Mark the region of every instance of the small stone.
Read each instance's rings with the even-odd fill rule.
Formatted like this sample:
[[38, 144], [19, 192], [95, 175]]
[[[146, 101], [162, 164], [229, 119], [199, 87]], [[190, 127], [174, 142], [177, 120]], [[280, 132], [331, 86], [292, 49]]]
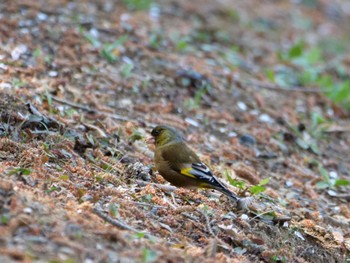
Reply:
[[125, 98], [120, 100], [119, 99], [118, 103], [121, 108], [125, 108], [129, 107], [133, 104], [132, 100], [128, 98]]
[[339, 178], [338, 177], [338, 173], [335, 171], [330, 171], [329, 173], [329, 177], [333, 179]]
[[273, 123], [274, 121], [269, 115], [265, 114], [261, 114], [259, 117], [259, 120], [262, 122], [269, 123]]
[[48, 74], [50, 77], [57, 77], [58, 76], [58, 72], [56, 71], [49, 71]]
[[81, 199], [83, 202], [90, 201], [94, 200], [93, 199], [93, 198], [90, 194], [86, 194], [82, 196]]
[[243, 214], [239, 217], [243, 220], [248, 221], [249, 220], [249, 216], [245, 214]]
[[18, 60], [22, 54], [24, 54], [27, 50], [28, 49], [26, 45], [22, 44], [17, 46], [12, 50], [11, 55], [12, 59], [14, 60]]
[[294, 183], [291, 181], [286, 181], [285, 185], [288, 187], [292, 187]]
[[251, 147], [255, 145], [256, 144], [256, 140], [254, 136], [247, 134], [246, 135], [242, 135], [239, 139], [240, 144], [245, 145], [243, 146]]
[[37, 16], [37, 18], [41, 21], [43, 21], [47, 20], [48, 16], [47, 14], [40, 12], [39, 12]]
[[237, 137], [237, 133], [232, 131], [228, 133], [228, 137], [230, 138], [235, 137]]
[[23, 212], [27, 214], [32, 214], [33, 210], [31, 209], [33, 208], [28, 207], [24, 208]]
[[277, 153], [271, 151], [267, 152], [269, 151], [258, 151], [257, 150], [256, 157], [265, 159], [269, 159], [276, 158], [278, 156]]
[[237, 102], [237, 104], [238, 108], [242, 111], [246, 111], [248, 108], [246, 104], [244, 102], [241, 101]]

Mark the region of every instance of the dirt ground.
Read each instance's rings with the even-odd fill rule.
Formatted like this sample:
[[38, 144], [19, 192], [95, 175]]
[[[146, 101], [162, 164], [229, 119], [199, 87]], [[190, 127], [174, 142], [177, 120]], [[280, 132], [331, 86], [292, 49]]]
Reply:
[[[350, 79], [350, 6], [347, 0], [263, 1], [259, 0], [237, 1], [220, 0], [165, 1], [31, 0], [2, 0], [0, 7], [0, 262], [303, 262], [350, 262], [350, 123], [348, 106], [323, 93], [317, 85], [305, 85], [297, 77], [312, 68], [341, 80]], [[191, 191], [170, 186], [153, 168], [153, 146], [145, 141], [156, 124], [168, 124], [182, 132], [188, 143], [232, 191], [243, 197], [253, 197], [251, 204], [244, 210], [218, 192], [210, 190]], [[324, 50], [323, 58], [316, 63], [295, 62], [294, 57], [304, 58], [299, 54], [316, 46]], [[258, 187], [262, 192], [254, 194], [252, 186]], [[290, 48], [302, 39], [303, 45]]]

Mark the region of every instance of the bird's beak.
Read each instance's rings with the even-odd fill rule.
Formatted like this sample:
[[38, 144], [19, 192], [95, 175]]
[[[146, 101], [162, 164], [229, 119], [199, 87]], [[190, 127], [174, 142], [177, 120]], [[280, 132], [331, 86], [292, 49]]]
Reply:
[[146, 144], [155, 144], [155, 141], [154, 137], [150, 136], [145, 139]]

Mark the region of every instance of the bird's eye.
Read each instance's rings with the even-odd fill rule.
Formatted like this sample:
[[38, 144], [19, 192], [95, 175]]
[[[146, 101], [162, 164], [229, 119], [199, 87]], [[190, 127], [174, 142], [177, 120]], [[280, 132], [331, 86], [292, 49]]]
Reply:
[[151, 135], [156, 136], [157, 136], [161, 133], [160, 132], [159, 130], [153, 130], [151, 133]]

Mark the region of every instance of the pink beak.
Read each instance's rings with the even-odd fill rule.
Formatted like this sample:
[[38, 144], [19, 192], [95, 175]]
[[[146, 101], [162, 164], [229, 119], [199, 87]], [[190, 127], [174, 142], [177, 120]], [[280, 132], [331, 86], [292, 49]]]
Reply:
[[145, 142], [148, 144], [155, 144], [155, 140], [153, 136], [152, 138], [151, 136], [147, 138], [146, 137]]

